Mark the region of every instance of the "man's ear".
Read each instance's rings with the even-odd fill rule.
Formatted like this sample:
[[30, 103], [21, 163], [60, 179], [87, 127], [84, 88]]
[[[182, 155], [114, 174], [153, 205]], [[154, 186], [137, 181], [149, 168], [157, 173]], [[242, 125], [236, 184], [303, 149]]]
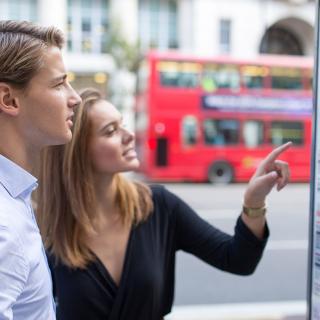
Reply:
[[16, 95], [16, 90], [12, 88], [13, 87], [8, 84], [3, 82], [0, 82], [0, 113], [4, 113], [8, 115], [15, 116], [17, 116], [19, 112], [19, 107], [18, 98]]

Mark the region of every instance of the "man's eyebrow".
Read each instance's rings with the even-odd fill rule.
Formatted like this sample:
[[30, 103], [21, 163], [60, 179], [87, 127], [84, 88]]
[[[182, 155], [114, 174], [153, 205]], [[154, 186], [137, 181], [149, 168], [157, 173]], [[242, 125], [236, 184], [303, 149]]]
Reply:
[[52, 84], [57, 83], [61, 81], [63, 81], [67, 78], [67, 74], [64, 74], [60, 76], [54, 78], [50, 81]]

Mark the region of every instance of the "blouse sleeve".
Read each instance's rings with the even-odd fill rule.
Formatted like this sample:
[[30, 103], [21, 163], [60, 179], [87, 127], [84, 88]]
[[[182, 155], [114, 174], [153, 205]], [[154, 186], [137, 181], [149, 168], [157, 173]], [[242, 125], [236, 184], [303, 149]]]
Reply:
[[175, 241], [177, 250], [181, 249], [198, 257], [209, 264], [222, 270], [237, 274], [246, 275], [253, 273], [261, 258], [269, 235], [269, 231], [266, 224], [264, 238], [261, 240], [256, 237], [239, 217], [236, 222], [234, 235], [232, 236], [214, 227], [197, 215], [193, 209], [177, 196], [163, 188], [163, 195], [165, 203], [172, 216], [173, 229], [175, 233]]

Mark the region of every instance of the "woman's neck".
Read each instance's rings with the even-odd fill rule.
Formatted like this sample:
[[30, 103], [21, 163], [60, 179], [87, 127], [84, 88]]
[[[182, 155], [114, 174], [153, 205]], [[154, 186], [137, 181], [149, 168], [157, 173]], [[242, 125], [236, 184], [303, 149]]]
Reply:
[[98, 215], [101, 215], [106, 218], [108, 217], [111, 218], [118, 214], [118, 210], [117, 205], [115, 201], [116, 195], [116, 185], [114, 176], [100, 174], [96, 174], [94, 178], [95, 191], [97, 204]]

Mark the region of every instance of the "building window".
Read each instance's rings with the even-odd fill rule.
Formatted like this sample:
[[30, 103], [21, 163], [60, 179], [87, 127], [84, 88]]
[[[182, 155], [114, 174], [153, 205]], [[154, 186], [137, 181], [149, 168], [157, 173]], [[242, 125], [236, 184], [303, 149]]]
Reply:
[[177, 4], [177, 0], [139, 0], [139, 33], [142, 49], [155, 48], [165, 49], [172, 48], [178, 48], [178, 40], [177, 31], [178, 27]]
[[260, 53], [273, 54], [296, 55], [304, 55], [303, 47], [299, 38], [295, 33], [288, 29], [284, 28], [280, 26], [271, 26], [266, 32], [262, 39], [260, 46]]
[[0, 19], [3, 20], [22, 20], [33, 21], [33, 22], [37, 21], [37, 10], [38, 12], [37, 5], [37, 0], [4, 0], [0, 2]]
[[220, 31], [219, 38], [219, 42], [220, 52], [223, 53], [230, 53], [231, 49], [231, 21], [227, 19], [222, 19], [220, 20], [219, 33]]
[[169, 0], [168, 6], [169, 22], [169, 31], [168, 29], [169, 34], [168, 36], [169, 40], [168, 47], [171, 48], [178, 48], [177, 29], [178, 31], [177, 18], [177, 4], [175, 0]]
[[109, 0], [68, 0], [68, 50], [77, 53], [93, 53], [98, 54], [106, 52], [106, 47], [108, 39], [109, 11]]

